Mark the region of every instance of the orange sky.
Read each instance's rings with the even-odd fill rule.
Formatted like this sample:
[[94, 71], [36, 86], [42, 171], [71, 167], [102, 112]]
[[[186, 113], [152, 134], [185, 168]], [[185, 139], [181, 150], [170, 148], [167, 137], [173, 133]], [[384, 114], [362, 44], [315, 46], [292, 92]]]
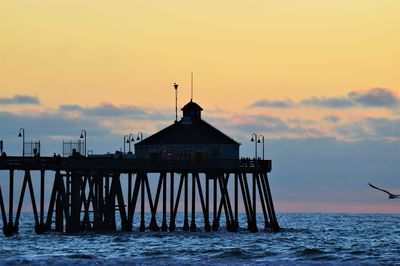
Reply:
[[72, 103], [91, 106], [102, 102], [169, 107], [173, 101], [172, 82], [181, 83], [180, 98], [182, 105], [190, 96], [190, 71], [195, 72], [195, 98], [207, 107], [219, 107], [237, 111], [260, 98], [280, 99], [289, 97], [297, 100], [310, 96], [337, 96], [352, 90], [366, 89], [377, 86], [400, 90], [400, 81], [397, 71], [400, 67], [400, 30], [399, 1], [373, 1], [369, 0], [351, 1], [226, 1], [99, 1], [30, 1], [3, 1], [0, 10], [0, 86], [3, 97], [17, 94], [39, 95], [44, 105], [53, 107], [59, 104]]

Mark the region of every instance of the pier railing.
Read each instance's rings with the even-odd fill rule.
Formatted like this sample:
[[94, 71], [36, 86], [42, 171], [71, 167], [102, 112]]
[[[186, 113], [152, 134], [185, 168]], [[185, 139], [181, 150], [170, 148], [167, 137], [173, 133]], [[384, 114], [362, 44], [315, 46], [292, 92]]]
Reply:
[[254, 170], [265, 172], [271, 172], [271, 160], [245, 159], [229, 160], [231, 159], [217, 159], [213, 160], [209, 159], [145, 159], [105, 157], [85, 157], [81, 156], [61, 157], [21, 157], [7, 156], [5, 157], [0, 157], [0, 169], [16, 169], [14, 170], [22, 169], [39, 170], [43, 169], [52, 170], [85, 170], [89, 169], [94, 170], [106, 170], [113, 171], [117, 170], [121, 172], [141, 171], [142, 170], [148, 172], [172, 171], [189, 172], [194, 171], [198, 172], [221, 171], [228, 171], [251, 172]]

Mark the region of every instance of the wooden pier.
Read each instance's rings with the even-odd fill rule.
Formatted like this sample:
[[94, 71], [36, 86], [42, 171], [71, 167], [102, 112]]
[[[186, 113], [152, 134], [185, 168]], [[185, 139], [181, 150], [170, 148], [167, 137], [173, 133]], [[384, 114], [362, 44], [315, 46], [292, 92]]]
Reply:
[[[278, 231], [279, 227], [275, 213], [267, 174], [271, 171], [271, 160], [230, 159], [218, 159], [214, 160], [198, 159], [139, 159], [111, 156], [86, 157], [78, 155], [67, 157], [16, 157], [4, 156], [0, 157], [0, 203], [3, 232], [7, 237], [19, 232], [19, 222], [26, 190], [29, 190], [30, 200], [35, 221], [35, 232], [39, 234], [50, 231], [67, 232], [120, 230], [132, 231], [135, 214], [140, 216], [139, 231], [152, 230], [173, 231], [177, 228], [176, 219], [178, 211], [183, 212], [184, 218], [182, 230], [197, 231], [198, 227], [196, 220], [196, 205], [202, 211], [204, 231], [219, 230], [221, 215], [225, 217], [227, 231], [234, 232], [240, 230], [238, 216], [240, 207], [245, 210], [247, 221], [247, 229], [251, 232], [258, 232], [256, 212], [262, 212], [264, 229]], [[21, 188], [16, 190], [15, 174], [18, 170], [23, 172]], [[52, 184], [50, 199], [45, 207], [45, 188], [47, 184]], [[8, 181], [8, 202], [3, 198], [4, 192], [1, 185]], [[145, 212], [151, 213], [150, 221], [145, 221]], [[14, 199], [18, 197], [18, 204], [14, 206]], [[118, 226], [115, 221], [121, 221]], [[122, 182], [121, 178], [128, 178]], [[35, 187], [40, 189], [35, 191]]]

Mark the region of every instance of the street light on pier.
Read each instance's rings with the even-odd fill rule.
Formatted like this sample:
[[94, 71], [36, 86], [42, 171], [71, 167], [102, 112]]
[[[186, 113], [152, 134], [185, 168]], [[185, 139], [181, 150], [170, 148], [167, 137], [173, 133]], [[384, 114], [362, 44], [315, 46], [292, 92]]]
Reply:
[[259, 134], [258, 136], [259, 138], [258, 139], [258, 143], [261, 143], [260, 141], [260, 137], [262, 139], [262, 158], [264, 161], [264, 145], [265, 139], [264, 141], [264, 136]]
[[258, 141], [258, 137], [256, 133], [252, 133], [251, 137], [252, 136], [250, 141], [255, 143], [255, 158], [257, 158], [257, 144], [259, 140]]
[[128, 137], [129, 145], [129, 153], [131, 153], [131, 143], [134, 142], [135, 138], [134, 139], [134, 134], [132, 133], [130, 133]]
[[177, 116], [177, 98], [178, 84], [176, 83], [173, 84], [175, 91], [175, 110], [176, 116], [175, 123], [178, 121]]
[[24, 158], [25, 155], [25, 132], [24, 128], [20, 128], [19, 131], [18, 137], [22, 137], [22, 152]]
[[124, 135], [123, 144], [123, 153], [126, 154], [126, 148], [125, 147], [126, 143], [130, 144], [129, 136], [128, 135]]
[[84, 139], [84, 154], [85, 158], [87, 154], [87, 149], [86, 151], [87, 145], [87, 134], [85, 129], [82, 129], [81, 132], [80, 139]]
[[143, 140], [143, 133], [141, 132], [139, 132], [137, 138], [137, 140], [141, 140], [139, 141]]
[[264, 161], [264, 145], [265, 139], [263, 135], [259, 134], [257, 135], [256, 133], [252, 133], [252, 136], [250, 141], [255, 143], [255, 157], [257, 160], [258, 156], [257, 149], [257, 145], [258, 143], [262, 143], [262, 158]]

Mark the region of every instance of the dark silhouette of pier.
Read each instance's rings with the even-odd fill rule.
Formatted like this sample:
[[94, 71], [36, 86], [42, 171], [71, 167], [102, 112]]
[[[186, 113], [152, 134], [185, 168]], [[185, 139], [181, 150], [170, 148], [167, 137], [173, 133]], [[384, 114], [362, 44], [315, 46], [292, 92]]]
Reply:
[[[39, 234], [48, 231], [68, 232], [116, 230], [116, 215], [120, 216], [120, 228], [125, 231], [131, 231], [135, 212], [140, 212], [140, 231], [151, 230], [174, 231], [176, 227], [175, 218], [183, 204], [184, 222], [182, 230], [196, 231], [196, 204], [200, 204], [202, 211], [205, 231], [219, 230], [221, 214], [225, 216], [227, 230], [233, 232], [238, 230], [239, 195], [241, 196], [247, 219], [247, 229], [252, 232], [258, 231], [256, 216], [257, 208], [261, 207], [264, 219], [265, 230], [278, 230], [279, 226], [276, 218], [267, 175], [271, 170], [271, 160], [221, 160], [189, 159], [185, 160], [141, 159], [107, 158], [85, 157], [77, 155], [65, 158], [61, 157], [0, 157], [0, 171], [2, 178], [8, 172], [9, 186], [9, 196], [8, 207], [4, 203], [2, 192], [0, 186], [0, 204], [4, 234], [8, 236], [18, 233], [20, 216], [26, 190], [29, 190], [30, 200], [35, 221], [35, 231]], [[14, 183], [15, 171], [23, 171], [23, 180], [16, 211], [13, 200], [15, 192]], [[45, 183], [53, 182], [49, 204], [45, 207]], [[127, 192], [121, 185], [121, 174], [127, 174]], [[153, 190], [149, 183], [149, 178], [157, 178], [157, 188]], [[146, 204], [151, 215], [150, 221], [145, 221]], [[40, 191], [34, 191], [33, 181], [40, 182]], [[162, 211], [162, 219], [158, 222], [156, 213]], [[233, 183], [233, 193], [229, 193], [228, 184]], [[40, 173], [38, 180], [32, 179], [35, 172]], [[195, 201], [198, 192], [200, 202]], [[179, 189], [174, 191], [176, 181]], [[189, 210], [191, 206], [191, 215], [189, 224]], [[157, 175], [150, 177], [150, 172]], [[252, 187], [248, 186], [250, 178]], [[140, 198], [140, 206], [136, 205]]]

